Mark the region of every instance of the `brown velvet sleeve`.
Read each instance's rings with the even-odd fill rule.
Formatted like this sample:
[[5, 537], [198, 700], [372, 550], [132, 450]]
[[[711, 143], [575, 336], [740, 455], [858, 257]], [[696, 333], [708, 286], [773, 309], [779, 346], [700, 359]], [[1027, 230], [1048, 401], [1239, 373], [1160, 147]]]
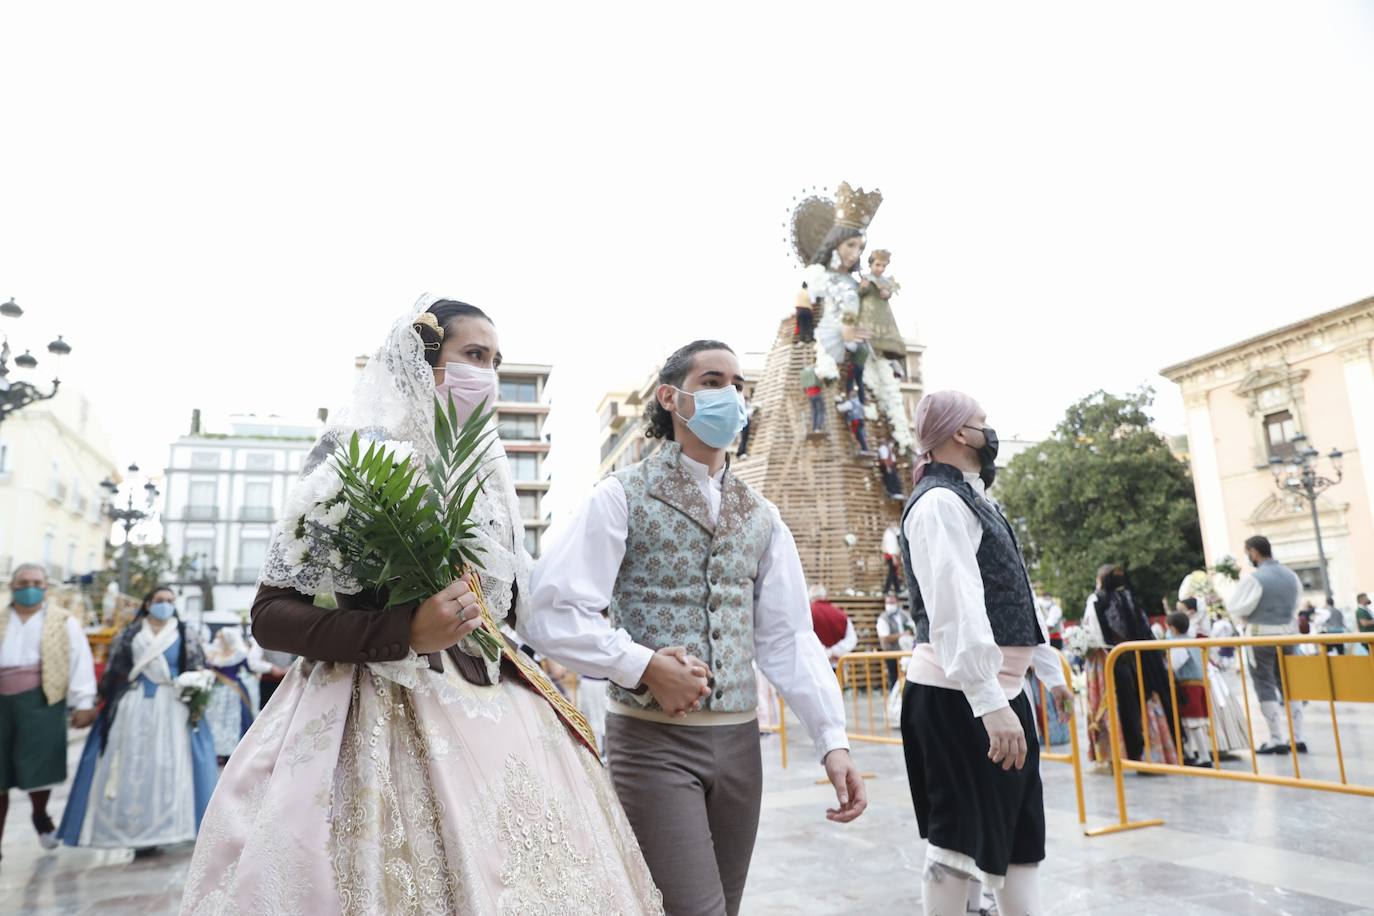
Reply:
[[403, 659], [408, 654], [412, 608], [398, 607], [382, 611], [355, 609], [327, 609], [314, 606], [312, 597], [293, 589], [261, 585], [258, 590], [251, 611], [253, 635], [264, 649], [289, 652], [312, 660], [355, 664]]

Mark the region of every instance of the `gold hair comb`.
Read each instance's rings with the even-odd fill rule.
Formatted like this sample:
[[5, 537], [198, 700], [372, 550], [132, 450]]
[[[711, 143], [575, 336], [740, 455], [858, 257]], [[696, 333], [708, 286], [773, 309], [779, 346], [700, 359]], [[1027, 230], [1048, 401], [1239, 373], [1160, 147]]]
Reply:
[[436, 316], [432, 312], [426, 311], [418, 316], [413, 323], [413, 327], [419, 332], [421, 327], [426, 327], [433, 331], [438, 337], [438, 342], [431, 344], [426, 344], [424, 349], [439, 349], [444, 336], [444, 330], [439, 324]]

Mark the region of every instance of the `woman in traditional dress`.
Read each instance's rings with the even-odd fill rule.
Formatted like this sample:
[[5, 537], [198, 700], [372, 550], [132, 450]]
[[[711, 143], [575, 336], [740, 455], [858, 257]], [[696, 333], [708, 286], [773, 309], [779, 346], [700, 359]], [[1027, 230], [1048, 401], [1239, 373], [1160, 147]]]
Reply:
[[[661, 900], [584, 722], [528, 658], [507, 648], [498, 663], [468, 652], [466, 638], [481, 622], [478, 598], [462, 580], [416, 607], [394, 607], [338, 570], [336, 562], [289, 550], [291, 532], [279, 528], [269, 552], [253, 613], [254, 634], [263, 647], [301, 655], [232, 757], [212, 803], [188, 874], [181, 912], [189, 914], [264, 912], [335, 914], [660, 913]], [[500, 351], [494, 324], [472, 305], [427, 296], [398, 321], [357, 382], [351, 405], [325, 434], [303, 470], [305, 476], [353, 433], [409, 443], [420, 458], [436, 455], [433, 417], [436, 394], [452, 402], [462, 418], [496, 399]], [[509, 463], [497, 442], [472, 510], [481, 550], [480, 589], [493, 616], [517, 621], [524, 612], [530, 567]], [[314, 596], [335, 592], [338, 610], [315, 607]]]
[[179, 674], [204, 668], [204, 652], [198, 634], [176, 614], [174, 591], [160, 586], [146, 596], [136, 620], [115, 637], [98, 691], [104, 705], [84, 749], [58, 833], [66, 845], [133, 848], [138, 852], [194, 840], [217, 779], [213, 735], [205, 720], [191, 725], [188, 709], [175, 682]]
[[[1123, 568], [1111, 563], [1098, 569], [1098, 590], [1088, 599], [1083, 624], [1088, 630], [1089, 645], [1096, 647], [1089, 652], [1087, 661], [1089, 705], [1089, 758], [1105, 766], [1111, 759], [1109, 722], [1106, 701], [1106, 658], [1112, 648], [1123, 642], [1154, 639], [1144, 610], [1134, 603]], [[1148, 734], [1149, 762], [1175, 764], [1179, 762], [1173, 738], [1174, 734], [1167, 669], [1159, 651], [1123, 654], [1117, 661], [1114, 672], [1121, 739], [1126, 758], [1138, 761], [1144, 760]], [[1145, 691], [1145, 718], [1142, 722], [1139, 684], [1143, 680]], [[1137, 674], [1137, 657], [1140, 661], [1140, 675]]]
[[260, 707], [259, 676], [272, 670], [273, 666], [264, 660], [260, 648], [255, 652], [246, 642], [238, 625], [225, 625], [218, 630], [206, 650], [206, 661], [217, 679], [205, 714], [215, 739], [216, 755], [222, 765], [230, 756], [255, 719]]

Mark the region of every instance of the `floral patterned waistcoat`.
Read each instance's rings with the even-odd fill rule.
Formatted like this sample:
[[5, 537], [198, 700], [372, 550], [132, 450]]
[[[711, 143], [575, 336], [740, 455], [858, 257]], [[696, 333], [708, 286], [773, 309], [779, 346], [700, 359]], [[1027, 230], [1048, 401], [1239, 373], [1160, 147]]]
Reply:
[[[746, 712], [757, 708], [754, 660], [754, 589], [758, 568], [773, 532], [773, 519], [768, 504], [727, 470], [724, 476], [718, 520], [712, 525], [708, 504], [696, 481], [679, 463], [680, 446], [669, 441], [658, 454], [615, 474], [625, 492], [629, 515], [626, 549], [609, 610], [612, 626], [623, 627], [636, 643], [655, 649], [679, 645], [708, 664], [715, 675], [714, 689], [702, 709], [714, 712]], [[659, 709], [649, 692], [632, 693], [612, 683], [610, 697], [625, 705]]]

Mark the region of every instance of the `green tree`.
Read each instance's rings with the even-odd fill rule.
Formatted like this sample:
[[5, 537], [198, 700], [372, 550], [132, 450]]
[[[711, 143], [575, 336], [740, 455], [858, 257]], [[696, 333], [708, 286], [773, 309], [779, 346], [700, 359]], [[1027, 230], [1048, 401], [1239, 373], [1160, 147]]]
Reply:
[[996, 492], [1017, 529], [1034, 576], [1063, 601], [1067, 617], [1080, 617], [1085, 597], [1094, 589], [1097, 567], [1109, 562], [1124, 563], [1139, 603], [1151, 614], [1158, 613], [1163, 597], [1176, 597], [1179, 584], [1190, 571], [1204, 567], [1197, 509], [1189, 467], [1170, 452], [1165, 440], [1151, 426], [1152, 389], [1146, 387], [1121, 397], [1100, 390], [1072, 405], [1051, 438], [1015, 457], [998, 481]]
[[[150, 544], [133, 544], [129, 559], [129, 583], [127, 594], [141, 600], [148, 591], [160, 584], [189, 581], [192, 577], [192, 560], [184, 557], [180, 563], [174, 562], [166, 543]], [[119, 583], [124, 545], [114, 545], [107, 542], [105, 546], [105, 568], [94, 575], [93, 594], [102, 595], [110, 582]]]

